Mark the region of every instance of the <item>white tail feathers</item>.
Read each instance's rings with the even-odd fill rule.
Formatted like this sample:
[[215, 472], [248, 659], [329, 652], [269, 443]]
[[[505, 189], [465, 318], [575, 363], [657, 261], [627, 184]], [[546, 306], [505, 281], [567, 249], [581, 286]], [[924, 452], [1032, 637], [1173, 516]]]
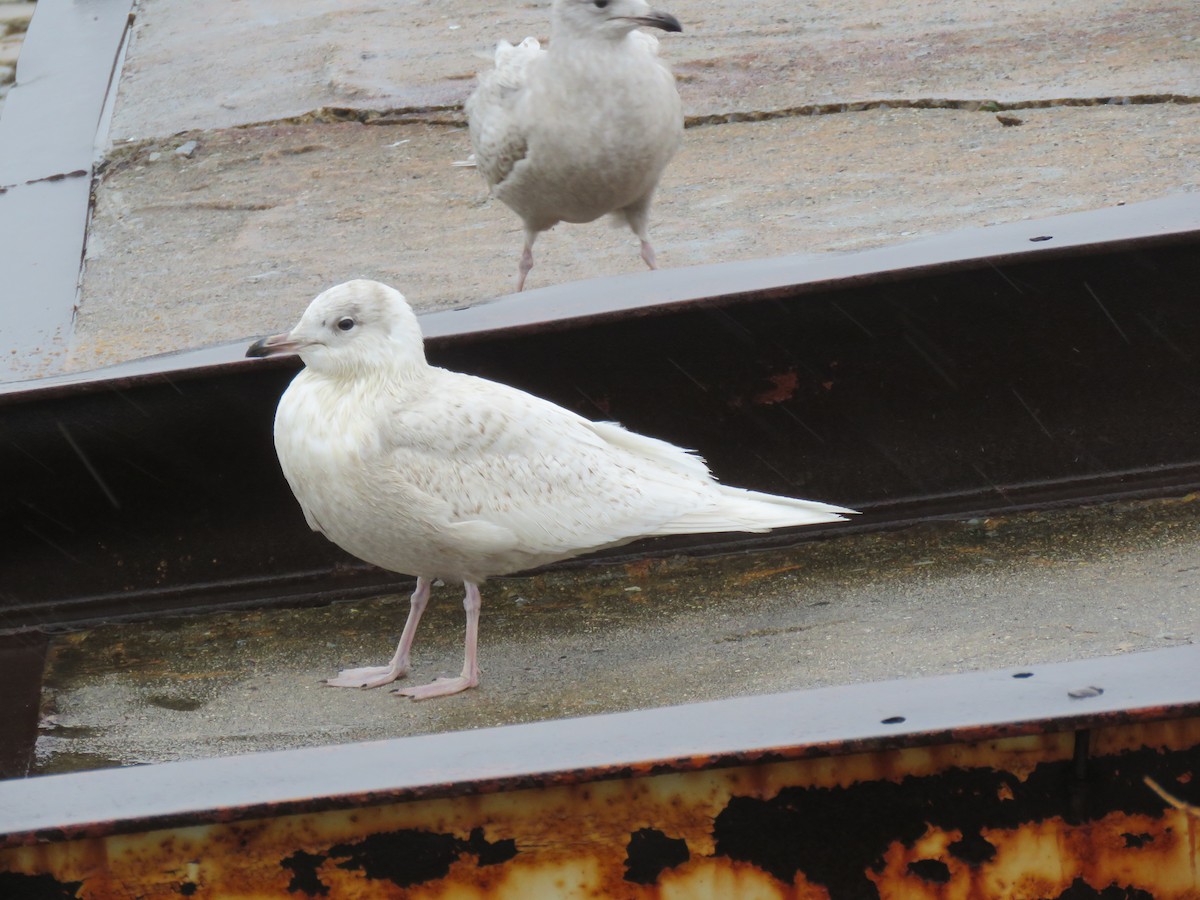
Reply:
[[686, 514], [662, 525], [654, 533], [659, 535], [693, 533], [713, 533], [730, 531], [763, 532], [775, 529], [841, 521], [847, 516], [857, 514], [854, 510], [814, 501], [786, 497], [719, 485], [716, 492], [716, 501], [712, 506]]
[[523, 86], [525, 69], [529, 62], [541, 52], [540, 42], [535, 37], [527, 37], [515, 46], [506, 40], [501, 39], [497, 45], [494, 58], [495, 70], [495, 78], [498, 86], [507, 89], [517, 89]]
[[857, 511], [820, 502], [775, 495], [722, 485], [716, 482], [704, 461], [699, 455], [661, 440], [630, 431], [615, 423], [595, 422], [589, 424], [598, 436], [610, 444], [633, 453], [651, 465], [642, 470], [647, 478], [656, 466], [668, 478], [682, 476], [702, 490], [707, 486], [714, 501], [709, 505], [666, 522], [650, 533], [658, 535], [685, 533], [714, 533], [728, 531], [763, 532], [781, 528], [840, 521]]

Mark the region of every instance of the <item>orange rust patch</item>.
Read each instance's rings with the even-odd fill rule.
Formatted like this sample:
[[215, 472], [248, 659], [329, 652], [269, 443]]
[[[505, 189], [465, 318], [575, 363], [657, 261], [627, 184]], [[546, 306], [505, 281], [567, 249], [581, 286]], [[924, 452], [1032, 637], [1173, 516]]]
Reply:
[[666, 566], [666, 562], [661, 559], [652, 557], [637, 560], [626, 563], [624, 567], [626, 574], [629, 579], [636, 579], [649, 577], [653, 573], [661, 570]]
[[1195, 837], [1184, 812], [1159, 801], [1139, 779], [1148, 770], [1171, 786], [1193, 771], [1194, 748], [1200, 745], [1200, 718], [1095, 729], [1092, 745], [1118, 749], [1088, 758], [1098, 777], [1079, 788], [1093, 794], [1086, 815], [1072, 811], [1073, 735], [1069, 732], [720, 767], [724, 760], [693, 758], [694, 770], [655, 774], [651, 764], [632, 766], [626, 778], [561, 783], [468, 796], [420, 799], [333, 810], [191, 826], [137, 834], [67, 839], [0, 851], [0, 879], [50, 876], [63, 887], [81, 882], [77, 897], [290, 897], [522, 898], [532, 896], [584, 896], [629, 898], [858, 896], [873, 886], [881, 898], [1038, 898], [1106, 891], [1111, 885], [1171, 900], [1197, 897]]
[[799, 383], [798, 374], [793, 368], [785, 372], [767, 377], [774, 387], [754, 396], [753, 403], [760, 405], [771, 405], [789, 400], [794, 396]]
[[804, 568], [799, 564], [790, 565], [765, 569], [749, 571], [741, 574], [736, 583], [743, 584]]

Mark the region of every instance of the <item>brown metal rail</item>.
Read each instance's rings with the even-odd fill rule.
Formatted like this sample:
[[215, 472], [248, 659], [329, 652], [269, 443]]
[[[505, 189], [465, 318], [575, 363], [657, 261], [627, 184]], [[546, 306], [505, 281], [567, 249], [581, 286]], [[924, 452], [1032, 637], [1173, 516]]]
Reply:
[[[700, 451], [726, 483], [843, 503], [867, 511], [853, 528], [877, 528], [934, 516], [981, 515], [1033, 505], [1200, 489], [1200, 435], [1191, 415], [1200, 392], [1200, 308], [1193, 300], [1200, 277], [1200, 198], [1187, 198], [968, 233], [814, 263], [783, 260], [642, 275], [564, 286], [426, 318], [432, 360], [526, 388], [593, 418], [606, 418]], [[275, 403], [297, 364], [232, 360], [240, 345], [0, 388], [0, 463], [9, 478], [0, 523], [5, 582], [0, 587], [0, 630], [228, 604], [328, 599], [396, 583], [396, 577], [359, 564], [307, 529], [278, 470], [269, 436]], [[1014, 251], [1029, 235], [1062, 238], [1061, 249]], [[791, 541], [823, 533], [810, 529], [750, 540], [759, 543]], [[668, 545], [706, 548], [726, 538], [705, 538]]]
[[[1193, 360], [1200, 324], [1192, 298], [1200, 273], [1200, 199], [1194, 193], [1138, 205], [963, 232], [860, 253], [724, 264], [564, 285], [424, 318], [434, 360], [526, 387], [594, 418], [607, 418], [700, 450], [723, 480], [762, 489], [820, 497], [868, 510], [853, 528], [876, 527], [937, 515], [973, 514], [1089, 498], [1189, 490], [1200, 485], [1200, 436], [1188, 423], [1200, 384]], [[295, 363], [246, 363], [240, 344], [145, 360], [99, 372], [0, 384], [0, 463], [9, 483], [0, 498], [0, 631], [234, 603], [317, 600], [377, 589], [395, 578], [357, 564], [305, 529], [277, 469], [268, 437], [274, 404]], [[130, 13], [128, 0], [108, 0], [82, 8], [45, 2], [35, 17], [0, 129], [0, 222], [17, 239], [0, 242], [9, 300], [0, 333], [4, 359], [47, 356], [69, 326], [95, 141]], [[49, 223], [44, 236], [27, 223]]]
[[1196, 778], [1200, 768], [1200, 647], [1184, 647], [1116, 658], [747, 698], [663, 709], [335, 747], [277, 752], [0, 783], [0, 895], [29, 897], [316, 897], [832, 897], [1195, 898], [1200, 890]]

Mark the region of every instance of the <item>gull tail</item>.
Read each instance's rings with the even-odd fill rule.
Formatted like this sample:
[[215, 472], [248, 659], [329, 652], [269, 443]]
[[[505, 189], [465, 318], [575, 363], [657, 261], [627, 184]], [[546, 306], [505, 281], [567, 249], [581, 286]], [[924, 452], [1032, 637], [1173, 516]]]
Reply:
[[660, 534], [712, 533], [729, 531], [766, 532], [773, 529], [842, 521], [848, 516], [858, 514], [853, 510], [821, 502], [774, 495], [721, 485], [715, 485], [716, 502], [707, 507], [684, 514], [661, 526], [655, 533]]
[[525, 78], [525, 69], [529, 62], [541, 52], [540, 42], [535, 37], [527, 37], [515, 46], [503, 39], [498, 42], [494, 57], [496, 85], [507, 90], [515, 90], [523, 87]]
[[693, 452], [658, 439], [628, 431], [616, 423], [590, 422], [588, 424], [601, 439], [634, 454], [648, 465], [641, 470], [645, 475], [658, 468], [665, 484], [671, 484], [669, 491], [679, 491], [679, 478], [685, 479], [703, 498], [696, 509], [672, 518], [649, 533], [659, 535], [737, 531], [764, 532], [779, 528], [834, 522], [843, 520], [858, 511], [820, 502], [776, 495], [723, 485], [716, 482], [703, 459]]

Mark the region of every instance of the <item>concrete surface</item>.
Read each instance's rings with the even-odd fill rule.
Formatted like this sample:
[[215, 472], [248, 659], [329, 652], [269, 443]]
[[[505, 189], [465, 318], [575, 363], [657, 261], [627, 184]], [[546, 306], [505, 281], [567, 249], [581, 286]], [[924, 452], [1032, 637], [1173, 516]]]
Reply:
[[[383, 663], [390, 655], [407, 610], [407, 598], [395, 596], [309, 609], [241, 612], [102, 627], [53, 638], [36, 771], [46, 772], [402, 736], [848, 683], [1009, 667], [1150, 649], [1195, 641], [1200, 583], [1200, 501], [1191, 496], [1178, 500], [1109, 505], [821, 540], [779, 551], [708, 558], [654, 558], [485, 584], [481, 632], [482, 686], [462, 695], [417, 703], [387, 693], [328, 688], [319, 683], [342, 666]], [[412, 679], [422, 683], [461, 668], [463, 616], [457, 585], [438, 588], [415, 643]]]
[[[305, 123], [229, 130], [205, 135], [191, 159], [172, 153], [181, 140], [149, 146], [111, 168], [103, 183], [89, 239], [84, 294], [69, 369], [88, 368], [145, 355], [290, 328], [315, 293], [352, 275], [375, 278], [397, 286], [422, 310], [465, 305], [512, 290], [522, 239], [519, 221], [502, 203], [490, 200], [476, 171], [449, 165], [470, 153], [465, 128], [417, 124]], [[960, 228], [1148, 199], [1180, 189], [1200, 158], [1200, 103], [1021, 110], [1022, 126], [1003, 127], [992, 113], [951, 110], [879, 109], [844, 115], [784, 118], [688, 129], [684, 149], [668, 169], [656, 207], [652, 235], [664, 267], [758, 258], [802, 251], [850, 250]], [[598, 221], [586, 226], [560, 226], [539, 240], [529, 284], [644, 271], [634, 236]], [[1087, 167], [1073, 163], [1083, 153], [1093, 160]], [[764, 190], [764, 178], [784, 179]]]
[[[784, 110], [803, 105], [934, 98], [1020, 101], [1197, 93], [1200, 29], [1191, 0], [1103, 0], [1053, 3], [1041, 0], [966, 5], [946, 0], [857, 0], [795, 4], [771, 0], [751, 6], [737, 0], [655, 0], [682, 21], [684, 33], [662, 37], [662, 54], [678, 70], [686, 114], [693, 117]], [[550, 0], [504, 4], [475, 0], [380, 5], [359, 0], [257, 0], [235, 4], [173, 0], [140, 0], [113, 123], [114, 141], [139, 141], [197, 129], [214, 130], [302, 115], [324, 106], [373, 111], [457, 110], [501, 37], [516, 42], [528, 35], [548, 39]]]
[[[488, 197], [478, 173], [451, 165], [470, 153], [461, 106], [497, 37], [547, 36], [548, 2], [498, 7], [475, 0], [383, 7], [329, 0], [224, 4], [147, 0], [138, 4], [89, 239], [76, 336], [65, 354], [65, 368], [76, 370], [184, 347], [257, 335], [289, 326], [316, 292], [352, 276], [376, 277], [397, 285], [421, 310], [478, 302], [512, 290], [522, 236], [515, 215]], [[662, 53], [676, 68], [689, 121], [684, 149], [666, 173], [652, 220], [652, 234], [664, 268], [792, 253], [853, 250], [938, 232], [1138, 201], [1196, 187], [1200, 166], [1200, 36], [1191, 0], [1109, 0], [1095, 4], [1022, 1], [975, 8], [942, 0], [808, 5], [680, 2], [668, 4], [686, 30], [663, 40]], [[540, 239], [530, 287], [643, 270], [633, 236], [602, 223], [558, 227]], [[1018, 125], [1002, 125], [988, 100], [1013, 105]]]

